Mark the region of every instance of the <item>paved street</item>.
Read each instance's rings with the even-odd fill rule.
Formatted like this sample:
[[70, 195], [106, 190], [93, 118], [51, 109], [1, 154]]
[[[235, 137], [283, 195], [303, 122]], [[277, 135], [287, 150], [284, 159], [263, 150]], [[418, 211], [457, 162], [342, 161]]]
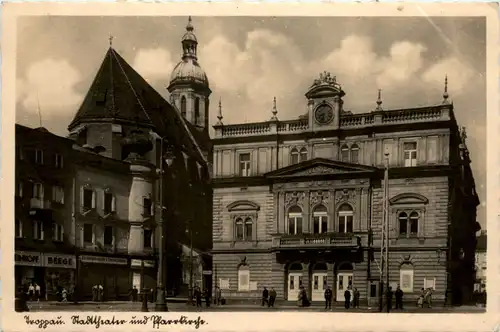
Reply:
[[[68, 303], [68, 304], [56, 302], [30, 302], [28, 305], [31, 312], [48, 311], [77, 311], [82, 312], [89, 311], [137, 312], [141, 311], [141, 303], [137, 302], [117, 302], [101, 303], [87, 302], [76, 304]], [[295, 306], [286, 304], [276, 306], [275, 308], [268, 308], [253, 304], [236, 304], [220, 306], [212, 306], [207, 309], [204, 305], [201, 310], [193, 306], [189, 306], [184, 303], [168, 303], [169, 311], [178, 312], [187, 311], [194, 312], [198, 311], [209, 312], [233, 312], [256, 311], [288, 311], [311, 312], [325, 312], [324, 307], [316, 305], [306, 308], [299, 308]], [[473, 306], [450, 307], [419, 308], [409, 306], [402, 311], [392, 311], [392, 313], [484, 313], [486, 309]], [[330, 312], [363, 312], [367, 313], [371, 312], [375, 313], [378, 312], [378, 308], [372, 308], [364, 307], [357, 309], [351, 309], [347, 310], [340, 306], [335, 306]], [[148, 307], [149, 311], [154, 312], [154, 303], [148, 303]]]

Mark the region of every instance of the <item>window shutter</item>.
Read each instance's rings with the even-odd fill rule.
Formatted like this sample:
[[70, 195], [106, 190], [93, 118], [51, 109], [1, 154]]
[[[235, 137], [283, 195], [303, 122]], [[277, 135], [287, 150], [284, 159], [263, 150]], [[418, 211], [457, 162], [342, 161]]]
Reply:
[[103, 191], [102, 198], [102, 210], [105, 211], [106, 207], [106, 191]]
[[40, 221], [39, 223], [41, 231], [41, 238], [39, 239], [44, 240], [44, 226], [43, 222]]
[[64, 226], [62, 225], [60, 225], [60, 240], [63, 241], [64, 239]]
[[81, 211], [84, 205], [84, 188], [85, 187], [81, 186], [80, 191], [80, 209]]
[[42, 183], [40, 183], [40, 200], [43, 201], [44, 197], [44, 187]]
[[419, 215], [418, 224], [418, 232], [417, 236], [420, 238], [423, 238], [424, 236], [424, 220], [425, 212], [423, 209], [422, 211], [418, 211]]
[[111, 211], [114, 212], [116, 211], [116, 198], [113, 194], [111, 202]]
[[94, 189], [92, 192], [92, 208], [95, 209], [96, 207], [96, 192]]

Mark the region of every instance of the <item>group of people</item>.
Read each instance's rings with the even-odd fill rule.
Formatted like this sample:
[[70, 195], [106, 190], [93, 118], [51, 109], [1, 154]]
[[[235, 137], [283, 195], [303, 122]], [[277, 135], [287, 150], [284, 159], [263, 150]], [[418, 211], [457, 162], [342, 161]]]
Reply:
[[203, 292], [199, 286], [195, 286], [193, 290], [193, 298], [195, 299], [195, 303], [197, 308], [202, 308], [202, 297], [205, 301], [206, 307], [210, 307], [210, 300], [211, 298], [210, 293], [208, 289], [205, 289]]
[[270, 307], [274, 307], [274, 305], [277, 295], [276, 290], [275, 292], [274, 288], [271, 288], [271, 291], [268, 291], [266, 287], [264, 287], [262, 295], [262, 306], [268, 305], [266, 306]]

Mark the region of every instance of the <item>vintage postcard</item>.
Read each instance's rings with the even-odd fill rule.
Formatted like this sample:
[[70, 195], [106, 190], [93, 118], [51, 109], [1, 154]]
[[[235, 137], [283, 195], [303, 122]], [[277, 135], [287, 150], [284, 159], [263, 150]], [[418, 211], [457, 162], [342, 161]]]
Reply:
[[[379, 330], [492, 331], [496, 325], [498, 274], [496, 213], [498, 200], [498, 16], [495, 4], [402, 4], [242, 5], [208, 4], [123, 4], [117, 5], [7, 4], [3, 10], [2, 61], [2, 309], [4, 330], [191, 330]], [[494, 248], [486, 255], [488, 238]]]

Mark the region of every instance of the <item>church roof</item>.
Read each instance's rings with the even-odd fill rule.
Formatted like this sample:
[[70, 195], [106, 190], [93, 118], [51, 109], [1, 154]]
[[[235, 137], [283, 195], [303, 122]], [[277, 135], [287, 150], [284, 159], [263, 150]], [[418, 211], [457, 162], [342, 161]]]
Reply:
[[201, 153], [198, 143], [202, 145], [206, 144], [195, 128], [186, 127], [180, 115], [154, 88], [147, 83], [145, 79], [130, 66], [117, 51], [110, 47], [81, 106], [67, 129], [71, 131], [81, 124], [96, 122], [111, 122], [121, 124], [136, 124], [142, 127], [149, 127], [159, 135], [167, 138], [175, 147], [181, 147], [188, 154], [203, 163], [205, 159]]

